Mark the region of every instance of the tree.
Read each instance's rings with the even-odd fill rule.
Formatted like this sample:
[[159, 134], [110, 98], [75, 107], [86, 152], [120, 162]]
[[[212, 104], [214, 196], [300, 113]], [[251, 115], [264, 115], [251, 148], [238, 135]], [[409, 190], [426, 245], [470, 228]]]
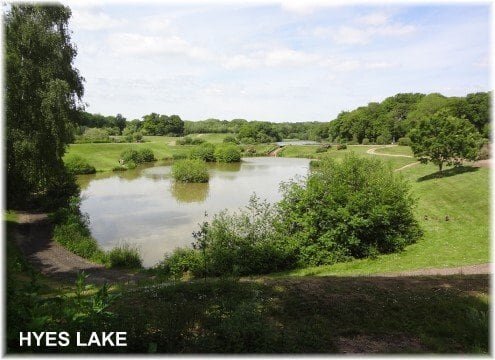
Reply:
[[72, 64], [77, 52], [71, 42], [68, 21], [71, 15], [70, 8], [59, 5], [12, 4], [5, 16], [6, 72], [6, 99], [6, 133], [8, 206], [16, 206], [31, 199], [45, 196], [49, 200], [52, 194], [71, 195], [77, 188], [66, 172], [62, 159], [66, 146], [72, 139], [78, 113], [81, 109], [81, 98], [83, 94], [83, 79]]
[[430, 161], [439, 167], [441, 173], [444, 163], [457, 166], [462, 164], [462, 160], [475, 160], [479, 149], [481, 145], [481, 137], [474, 126], [467, 120], [449, 115], [449, 110], [445, 109], [438, 112], [429, 119], [424, 119], [420, 121], [417, 127], [410, 131], [410, 137], [412, 142], [411, 146], [415, 156], [425, 163]]

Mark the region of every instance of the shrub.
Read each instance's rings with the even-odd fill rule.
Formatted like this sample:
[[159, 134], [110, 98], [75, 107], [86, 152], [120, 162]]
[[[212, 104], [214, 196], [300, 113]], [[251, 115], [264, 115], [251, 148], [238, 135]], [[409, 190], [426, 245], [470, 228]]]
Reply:
[[126, 149], [126, 150], [122, 152], [120, 156], [124, 163], [125, 164], [132, 162], [133, 162], [137, 165], [142, 163], [155, 161], [156, 159], [151, 149], [145, 148], [143, 148], [138, 150], [132, 149]]
[[370, 144], [370, 140], [367, 138], [363, 138], [362, 143], [362, 145], [368, 145]]
[[412, 143], [410, 138], [408, 137], [402, 137], [398, 139], [397, 144], [401, 146], [411, 146]]
[[251, 145], [252, 146], [248, 146], [243, 149], [245, 149], [244, 151], [247, 156], [254, 155], [258, 154], [257, 153], [257, 151], [255, 147]]
[[115, 166], [112, 170], [113, 171], [125, 171], [129, 169], [127, 167], [122, 165], [117, 165], [119, 166]]
[[148, 148], [141, 148], [143, 149], [139, 149], [138, 152], [141, 162], [151, 162], [156, 161], [156, 159], [152, 150]]
[[265, 201], [261, 201], [256, 196], [252, 196], [248, 206], [239, 212], [230, 214], [225, 210], [215, 216], [211, 224], [203, 223], [200, 230], [194, 234], [196, 241], [193, 249], [178, 249], [161, 264], [164, 271], [178, 277], [185, 272], [190, 272], [195, 276], [205, 276], [232, 275], [236, 276], [254, 274], [262, 274], [290, 268], [295, 263], [294, 258], [295, 250], [290, 243], [278, 236], [277, 230], [274, 226], [274, 221], [277, 216], [276, 208]]
[[327, 144], [319, 146], [316, 150], [316, 153], [322, 153], [327, 152], [327, 151], [331, 146], [328, 144]]
[[347, 149], [347, 145], [345, 144], [337, 144], [337, 145], [336, 149], [339, 150], [343, 150]]
[[208, 182], [209, 178], [208, 168], [205, 162], [200, 160], [194, 159], [187, 159], [183, 160], [176, 161], [172, 166], [172, 175], [175, 180], [183, 182], [196, 182], [200, 183], [204, 182]]
[[482, 145], [482, 146], [478, 152], [477, 160], [485, 160], [490, 158], [490, 149], [489, 144], [486, 143]]
[[297, 243], [299, 264], [306, 266], [329, 264], [354, 258], [372, 257], [382, 253], [389, 253], [401, 250], [418, 239], [421, 232], [412, 210], [414, 202], [409, 193], [411, 186], [379, 159], [361, 158], [353, 154], [345, 156], [342, 162], [338, 162], [333, 159], [321, 159], [319, 165], [313, 168], [305, 184], [293, 182], [283, 185], [283, 200], [279, 203], [281, 214], [280, 232], [287, 238]]
[[120, 268], [137, 269], [142, 268], [142, 259], [137, 248], [130, 247], [130, 246], [126, 244], [114, 248], [105, 254], [106, 261], [109, 267], [114, 268]]
[[125, 163], [125, 167], [130, 170], [134, 169], [138, 166], [137, 165], [134, 161], [131, 160]]
[[223, 139], [223, 143], [228, 143], [239, 144], [239, 141], [236, 139], [237, 138], [231, 135], [229, 135], [227, 136]]
[[175, 160], [179, 160], [186, 159], [188, 158], [188, 154], [186, 153], [181, 152], [179, 153], [175, 153], [172, 155], [172, 159]]
[[241, 159], [241, 152], [237, 146], [232, 144], [225, 144], [227, 145], [223, 145], [216, 147], [214, 154], [217, 162], [226, 162], [224, 163], [239, 162]]
[[94, 174], [96, 171], [95, 167], [89, 164], [86, 160], [81, 157], [77, 155], [72, 155], [65, 160], [65, 165], [68, 171], [74, 174]]
[[87, 216], [80, 213], [79, 208], [79, 198], [73, 198], [70, 208], [61, 208], [55, 212], [52, 218], [55, 224], [53, 232], [53, 239], [59, 243], [67, 249], [75, 254], [93, 261], [100, 262], [104, 262], [104, 252], [100, 249], [96, 240], [91, 235], [89, 228], [89, 220]]
[[190, 158], [193, 159], [201, 160], [207, 162], [211, 162], [215, 161], [215, 157], [214, 153], [215, 151], [215, 147], [213, 144], [209, 143], [204, 143], [192, 149], [190, 153]]
[[388, 142], [386, 138], [382, 135], [379, 135], [376, 139], [376, 144], [382, 145], [386, 145]]
[[165, 256], [165, 258], [157, 267], [164, 275], [171, 276], [176, 279], [180, 279], [185, 273], [189, 273], [197, 275], [201, 275], [204, 262], [202, 255], [199, 251], [189, 248], [177, 248], [170, 254]]
[[78, 140], [78, 142], [87, 143], [104, 143], [111, 142], [108, 131], [103, 129], [97, 128], [88, 128]]

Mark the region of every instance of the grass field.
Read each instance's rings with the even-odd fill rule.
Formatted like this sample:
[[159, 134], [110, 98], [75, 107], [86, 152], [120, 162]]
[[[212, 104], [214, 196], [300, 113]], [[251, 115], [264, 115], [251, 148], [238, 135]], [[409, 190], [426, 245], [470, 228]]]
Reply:
[[[186, 152], [190, 146], [175, 145], [175, 141], [179, 139], [178, 137], [154, 136], [144, 136], [144, 143], [99, 143], [71, 144], [68, 149], [64, 158], [73, 155], [79, 155], [88, 161], [90, 165], [94, 166], [97, 171], [109, 171], [119, 164], [120, 155], [124, 150], [129, 149], [149, 148], [153, 151], [157, 159], [171, 158], [173, 154]], [[213, 143], [220, 143], [229, 134], [194, 134], [190, 137], [198, 137]]]

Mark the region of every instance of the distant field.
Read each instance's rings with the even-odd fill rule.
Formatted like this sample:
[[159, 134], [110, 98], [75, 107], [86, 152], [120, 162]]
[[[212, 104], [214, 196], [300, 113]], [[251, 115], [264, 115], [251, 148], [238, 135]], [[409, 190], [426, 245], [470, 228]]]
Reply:
[[[117, 166], [120, 155], [124, 150], [129, 149], [149, 148], [154, 152], [156, 159], [170, 158], [175, 153], [186, 152], [189, 146], [185, 146], [175, 145], [176, 140], [181, 139], [178, 137], [156, 136], [144, 136], [145, 143], [97, 143], [71, 144], [64, 158], [73, 155], [78, 155], [84, 158], [99, 171], [108, 171]], [[199, 137], [209, 142], [216, 143], [220, 143], [229, 134], [194, 134], [190, 137]]]

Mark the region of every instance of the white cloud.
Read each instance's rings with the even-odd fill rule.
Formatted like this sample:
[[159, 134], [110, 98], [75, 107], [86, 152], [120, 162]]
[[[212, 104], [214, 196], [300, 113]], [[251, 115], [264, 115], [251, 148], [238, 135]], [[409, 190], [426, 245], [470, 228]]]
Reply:
[[82, 30], [87, 30], [96, 31], [115, 28], [126, 25], [127, 21], [124, 19], [119, 19], [113, 18], [107, 14], [100, 10], [96, 8], [77, 8], [77, 7], [72, 10], [71, 24], [74, 28]]
[[153, 16], [148, 16], [141, 19], [140, 19], [139, 23], [142, 24], [142, 27], [147, 30], [154, 32], [161, 32], [170, 30], [171, 26], [171, 23], [169, 19], [162, 15], [151, 15]]
[[150, 55], [174, 55], [185, 56], [190, 58], [206, 60], [210, 58], [209, 52], [205, 49], [193, 45], [180, 37], [175, 35], [167, 36], [150, 36], [132, 33], [115, 33], [107, 37], [107, 42], [111, 49], [116, 52], [122, 54], [143, 56]]
[[340, 26], [337, 30], [332, 32], [332, 37], [335, 42], [339, 44], [364, 44], [368, 43], [370, 39], [373, 34], [371, 30], [364, 30], [352, 27], [346, 26]]
[[358, 17], [357, 20], [360, 23], [367, 25], [375, 26], [382, 25], [388, 22], [388, 20], [390, 16], [387, 14], [383, 12], [375, 12], [362, 16]]
[[264, 62], [267, 66], [294, 66], [305, 65], [317, 62], [320, 58], [318, 55], [290, 49], [277, 49], [271, 51], [267, 53], [265, 57]]
[[338, 27], [332, 26], [325, 27], [323, 26], [316, 27], [313, 31], [313, 35], [320, 37], [330, 37], [335, 43], [340, 44], [359, 45], [370, 43], [375, 37], [393, 37], [409, 35], [413, 33], [418, 29], [413, 25], [407, 24], [403, 24], [399, 22], [391, 22], [391, 16], [384, 12], [375, 12], [355, 18], [355, 25], [342, 25]]

